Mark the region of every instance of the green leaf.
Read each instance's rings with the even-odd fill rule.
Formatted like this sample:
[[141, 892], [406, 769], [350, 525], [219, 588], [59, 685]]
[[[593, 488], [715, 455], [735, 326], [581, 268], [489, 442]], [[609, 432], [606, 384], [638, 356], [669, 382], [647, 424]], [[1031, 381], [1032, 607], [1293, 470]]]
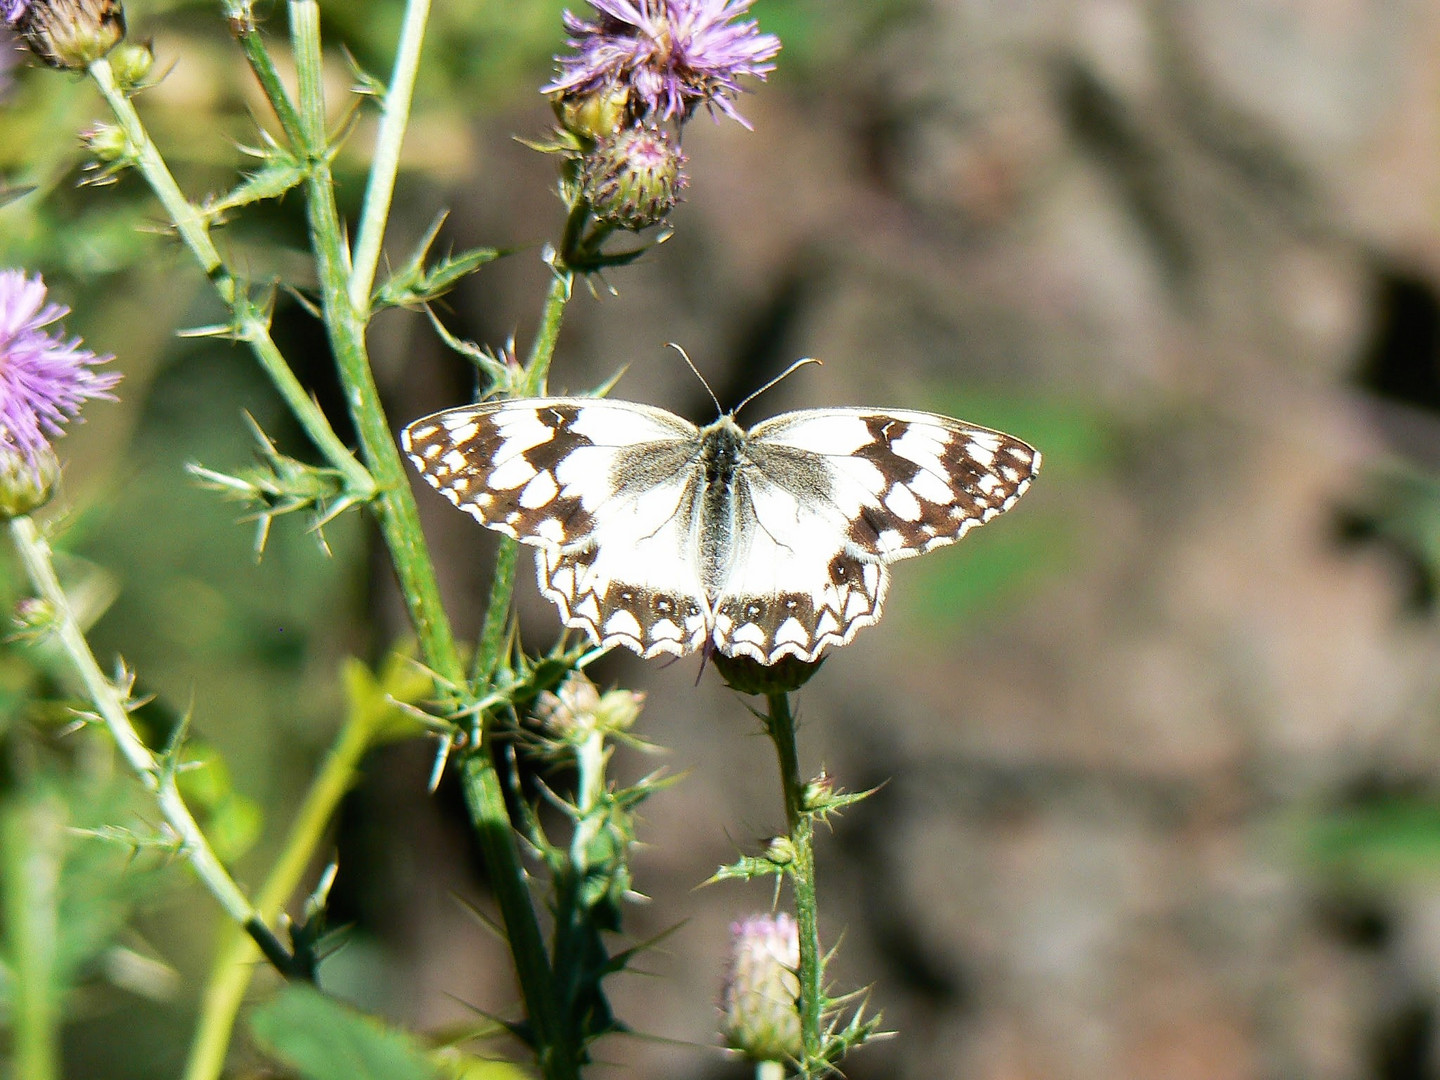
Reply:
[[446, 212], [441, 212], [432, 222], [408, 261], [397, 268], [387, 280], [373, 294], [372, 303], [375, 308], [391, 306], [420, 306], [448, 292], [462, 278], [489, 262], [508, 254], [508, 250], [488, 247], [469, 249], [460, 253], [444, 256], [427, 265], [429, 252], [445, 220]]
[[308, 987], [293, 984], [251, 1015], [251, 1031], [264, 1050], [300, 1073], [307, 1080], [440, 1080], [442, 1074], [408, 1035], [388, 1027]]

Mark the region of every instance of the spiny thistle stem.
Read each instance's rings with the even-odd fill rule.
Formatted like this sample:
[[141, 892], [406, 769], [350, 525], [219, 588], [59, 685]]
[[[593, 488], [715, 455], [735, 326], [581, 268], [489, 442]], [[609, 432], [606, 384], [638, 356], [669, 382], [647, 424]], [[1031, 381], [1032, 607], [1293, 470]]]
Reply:
[[270, 335], [267, 322], [231, 274], [209, 234], [209, 224], [203, 214], [183, 195], [131, 102], [118, 85], [108, 60], [102, 58], [89, 64], [89, 73], [107, 102], [137, 157], [136, 165], [165, 210], [173, 225], [234, 317], [235, 337], [245, 341], [301, 426], [332, 467], [345, 476], [347, 484], [355, 493], [373, 490], [372, 478], [335, 433], [318, 405], [296, 377]]
[[308, 974], [296, 970], [295, 960], [224, 868], [179, 793], [173, 773], [144, 744], [129, 718], [129, 713], [116, 685], [105, 677], [88, 644], [54, 570], [51, 548], [30, 516], [18, 516], [10, 521], [10, 533], [37, 594], [51, 607], [55, 635], [77, 673], [92, 704], [133, 771], [156, 797], [165, 820], [178, 837], [180, 852], [190, 863], [200, 880], [226, 911], [252, 938], [267, 958], [287, 979]]
[[[307, 207], [329, 337], [365, 458], [381, 492], [374, 506], [425, 659], [453, 699], [465, 685], [465, 673], [420, 526], [417, 508], [370, 369], [363, 319], [349, 299], [350, 266], [335, 199], [325, 128], [318, 4], [313, 0], [291, 0], [289, 8], [300, 95], [299, 105], [308, 166]], [[579, 1053], [563, 1026], [553, 990], [553, 978], [499, 778], [485, 730], [480, 745], [471, 748], [462, 761], [463, 786], [502, 914], [527, 1013], [535, 1029], [536, 1051], [545, 1080], [575, 1080]]]
[[299, 145], [301, 138], [300, 120], [292, 99], [282, 81], [255, 22], [251, 0], [226, 0], [225, 9], [227, 19], [245, 54], [252, 71], [266, 96], [287, 137], [293, 145]]
[[800, 777], [795, 724], [788, 693], [767, 694], [766, 728], [776, 750], [793, 859], [787, 868], [794, 896], [800, 948], [799, 980], [800, 984], [799, 1007], [803, 1051], [802, 1076], [811, 1076], [815, 1067], [823, 1063], [823, 967], [819, 941], [813, 840], [814, 818], [805, 805], [805, 786]]

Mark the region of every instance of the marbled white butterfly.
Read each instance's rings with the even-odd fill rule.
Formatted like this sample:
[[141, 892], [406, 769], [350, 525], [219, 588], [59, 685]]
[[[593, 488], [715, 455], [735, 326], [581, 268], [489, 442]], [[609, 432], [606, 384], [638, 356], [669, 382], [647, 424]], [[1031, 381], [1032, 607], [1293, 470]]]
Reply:
[[955, 541], [1012, 506], [1040, 469], [1040, 453], [1009, 435], [926, 412], [831, 407], [785, 413], [743, 430], [728, 413], [702, 429], [661, 408], [609, 399], [546, 397], [494, 401], [443, 411], [411, 423], [402, 434], [403, 448], [428, 483], [482, 524], [535, 547], [540, 591], [558, 606], [565, 625], [584, 629], [601, 646], [623, 645], [646, 657], [706, 648], [771, 665], [787, 655], [809, 662], [878, 620], [888, 584], [889, 564]]

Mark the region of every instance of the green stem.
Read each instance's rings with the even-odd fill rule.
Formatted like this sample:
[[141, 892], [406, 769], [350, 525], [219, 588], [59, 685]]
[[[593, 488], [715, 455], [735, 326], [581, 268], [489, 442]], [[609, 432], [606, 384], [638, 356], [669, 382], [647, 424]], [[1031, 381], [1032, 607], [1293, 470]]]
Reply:
[[794, 857], [788, 868], [795, 901], [800, 953], [799, 979], [800, 985], [799, 1007], [803, 1049], [802, 1076], [812, 1076], [812, 1070], [823, 1066], [823, 967], [819, 939], [813, 839], [813, 816], [805, 806], [805, 787], [800, 777], [795, 725], [788, 695], [784, 693], [768, 694], [767, 731], [776, 749], [785, 804], [787, 824]]
[[325, 323], [363, 455], [379, 493], [373, 505], [427, 664], [448, 683], [452, 694], [462, 692], [465, 673], [456, 642], [441, 603], [439, 587], [420, 526], [413, 495], [370, 367], [363, 320], [348, 298], [349, 260], [335, 199], [324, 126], [318, 12], [316, 0], [291, 0], [290, 9], [300, 87], [300, 108], [310, 174], [307, 183], [307, 205], [312, 243], [318, 266]]
[[[351, 711], [334, 744], [315, 777], [294, 820], [282, 851], [257, 895], [256, 907], [266, 919], [275, 919], [296, 889], [308, 868], [341, 799], [353, 786], [361, 759], [371, 745], [378, 715], [367, 707], [356, 707]], [[217, 1080], [221, 1076], [236, 1017], [255, 971], [253, 943], [232, 923], [222, 929], [216, 957], [201, 1002], [200, 1014], [183, 1080]]]
[[488, 692], [500, 661], [513, 593], [519, 549], [519, 543], [510, 537], [502, 537], [498, 546], [489, 599], [486, 608], [485, 618], [472, 667], [472, 682], [480, 695]]
[[[363, 451], [381, 492], [374, 506], [426, 662], [437, 675], [447, 696], [457, 703], [464, 694], [464, 671], [424, 541], [414, 500], [381, 404], [366, 351], [364, 322], [348, 297], [349, 274], [325, 140], [318, 8], [315, 0], [290, 0], [291, 28], [299, 80], [301, 116], [310, 171], [307, 204], [327, 329]], [[547, 1080], [572, 1080], [577, 1056], [556, 1016], [551, 973], [498, 774], [487, 741], [471, 748], [461, 762], [467, 801], [490, 872], [519, 979], [522, 997], [534, 1028], [539, 1064]]]
[[573, 276], [568, 270], [552, 265], [552, 277], [543, 308], [541, 321], [526, 364], [527, 373], [526, 392], [532, 396], [544, 395], [546, 389], [548, 373], [553, 357], [566, 305], [572, 293]]
[[130, 721], [126, 704], [116, 686], [102, 673], [55, 573], [51, 549], [30, 517], [21, 515], [10, 522], [10, 532], [37, 594], [50, 605], [55, 634], [79, 676], [88, 697], [133, 771], [155, 796], [166, 821], [177, 837], [180, 851], [227, 914], [249, 933], [269, 961], [288, 977], [295, 976], [293, 958], [221, 864], [179, 793], [172, 768], [161, 762], [146, 747]]
[[428, 0], [407, 0], [393, 73], [386, 93], [358, 229], [354, 268], [349, 281], [350, 305], [363, 316], [367, 313], [399, 164], [400, 152], [407, 126], [430, 4]]
[[226, 0], [225, 9], [232, 31], [239, 41], [249, 64], [292, 146], [300, 145], [300, 122], [295, 106], [276, 69], [256, 25], [250, 0]]
[[312, 441], [333, 468], [343, 473], [352, 492], [367, 494], [373, 490], [374, 481], [331, 428], [327, 418], [291, 370], [270, 335], [265, 311], [252, 301], [230, 273], [213, 242], [207, 217], [183, 195], [129, 98], [119, 89], [108, 61], [102, 58], [89, 65], [90, 75], [102, 93], [136, 155], [136, 165], [224, 303], [232, 311], [234, 335], [249, 344], [266, 373]]
[[485, 857], [492, 870], [491, 884], [501, 909], [525, 1009], [534, 1029], [534, 1046], [544, 1080], [579, 1080], [579, 1050], [564, 1023], [555, 991], [555, 980], [522, 871], [520, 876], [499, 872], [516, 846], [499, 776], [490, 758], [491, 748], [488, 741], [470, 752], [461, 761], [461, 774], [467, 805]]
[[9, 1018], [12, 1035], [12, 1075], [15, 1080], [58, 1080], [61, 1074], [59, 1048], [60, 1019], [57, 962], [59, 927], [59, 887], [65, 822], [63, 805], [52, 796], [29, 797], [18, 793], [0, 816], [0, 854], [4, 854], [0, 874], [6, 930], [9, 976]]

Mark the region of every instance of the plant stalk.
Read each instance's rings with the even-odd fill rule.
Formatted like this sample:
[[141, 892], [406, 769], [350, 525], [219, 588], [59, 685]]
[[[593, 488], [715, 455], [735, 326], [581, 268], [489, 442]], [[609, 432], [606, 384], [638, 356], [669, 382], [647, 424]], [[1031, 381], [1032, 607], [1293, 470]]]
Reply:
[[51, 548], [29, 516], [18, 516], [10, 522], [11, 535], [38, 595], [50, 605], [55, 635], [73, 665], [97, 714], [110, 732], [127, 763], [156, 798], [165, 819], [179, 841], [179, 849], [203, 883], [230, 917], [242, 926], [273, 965], [288, 978], [296, 976], [293, 957], [224, 868], [179, 793], [173, 770], [154, 756], [137, 734], [119, 690], [101, 671], [54, 571]]
[[800, 984], [799, 1007], [803, 1050], [802, 1075], [810, 1077], [817, 1067], [823, 1067], [823, 966], [819, 940], [813, 835], [815, 819], [805, 806], [805, 786], [800, 777], [795, 723], [788, 694], [783, 693], [768, 694], [767, 731], [776, 749], [790, 841], [793, 849], [793, 860], [787, 867], [794, 895], [800, 954], [798, 977]]
[[[366, 461], [380, 489], [374, 507], [425, 660], [453, 705], [461, 705], [467, 693], [464, 670], [453, 632], [444, 611], [410, 487], [380, 401], [366, 349], [364, 319], [349, 299], [350, 267], [335, 200], [324, 122], [318, 4], [313, 0], [289, 0], [291, 29], [299, 80], [299, 103], [308, 165], [307, 205], [328, 334]], [[552, 977], [500, 781], [483, 732], [481, 745], [471, 747], [460, 763], [467, 802], [493, 880], [528, 1015], [535, 1030], [537, 1058], [546, 1080], [575, 1080], [574, 1054], [556, 1017]]]

